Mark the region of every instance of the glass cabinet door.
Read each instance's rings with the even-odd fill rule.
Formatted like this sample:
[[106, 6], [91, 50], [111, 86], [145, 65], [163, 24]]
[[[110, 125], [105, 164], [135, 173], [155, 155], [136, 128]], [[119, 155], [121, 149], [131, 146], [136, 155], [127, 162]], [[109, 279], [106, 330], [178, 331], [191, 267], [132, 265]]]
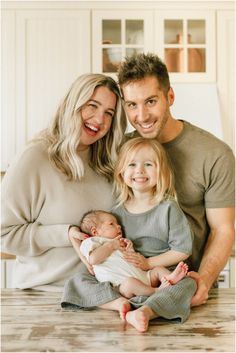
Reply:
[[185, 11], [180, 13], [176, 11], [172, 14], [165, 11], [157, 12], [157, 49], [157, 50], [164, 61], [172, 78], [176, 81], [188, 80], [193, 81], [193, 79], [200, 80], [205, 80], [215, 81], [215, 50], [214, 46], [215, 41], [214, 12], [198, 12]]
[[130, 56], [135, 53], [147, 52], [153, 50], [153, 35], [152, 20], [150, 22], [150, 15], [152, 19], [152, 14], [150, 11], [145, 11], [139, 14], [139, 12], [135, 11], [135, 16], [133, 12], [120, 10], [114, 14], [114, 11], [98, 11], [93, 12], [93, 72], [101, 72], [111, 74], [115, 74], [121, 61], [127, 56]]

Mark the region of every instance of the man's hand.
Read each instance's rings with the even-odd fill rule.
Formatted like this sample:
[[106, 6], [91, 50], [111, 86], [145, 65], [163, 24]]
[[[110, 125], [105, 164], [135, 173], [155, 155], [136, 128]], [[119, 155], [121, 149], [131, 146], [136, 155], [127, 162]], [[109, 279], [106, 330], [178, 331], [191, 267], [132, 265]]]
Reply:
[[209, 287], [208, 286], [205, 282], [203, 278], [201, 277], [199, 273], [192, 271], [191, 271], [187, 273], [187, 277], [188, 276], [195, 280], [197, 284], [197, 290], [191, 301], [191, 306], [199, 306], [206, 303], [206, 302], [208, 298]]

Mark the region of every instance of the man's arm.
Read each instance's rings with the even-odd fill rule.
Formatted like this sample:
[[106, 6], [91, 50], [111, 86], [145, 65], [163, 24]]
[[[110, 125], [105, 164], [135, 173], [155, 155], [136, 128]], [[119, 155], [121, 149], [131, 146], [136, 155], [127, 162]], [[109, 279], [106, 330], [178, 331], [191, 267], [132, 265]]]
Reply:
[[205, 303], [208, 297], [208, 293], [212, 285], [224, 267], [231, 253], [234, 240], [234, 225], [235, 217], [234, 219], [235, 211], [233, 207], [231, 208], [206, 209], [207, 220], [210, 227], [210, 234], [205, 248], [204, 253], [199, 269], [198, 273], [190, 272], [189, 275], [197, 281], [198, 287], [197, 291], [192, 300], [192, 305], [195, 306]]

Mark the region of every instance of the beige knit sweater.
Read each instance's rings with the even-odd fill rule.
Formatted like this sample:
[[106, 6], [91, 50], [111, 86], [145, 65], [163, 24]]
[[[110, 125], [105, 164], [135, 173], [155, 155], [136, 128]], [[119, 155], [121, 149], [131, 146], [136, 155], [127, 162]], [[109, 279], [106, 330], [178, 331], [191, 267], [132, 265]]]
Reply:
[[91, 209], [102, 209], [107, 210], [111, 208], [112, 200], [111, 185], [103, 178], [97, 175], [87, 164], [88, 150], [81, 154], [85, 167], [85, 175], [82, 181], [70, 181], [49, 162], [46, 150], [41, 142], [34, 145], [28, 145], [9, 168], [3, 179], [2, 186], [2, 251], [17, 255], [13, 275], [13, 283], [16, 288], [35, 288], [50, 291], [61, 291], [66, 279], [76, 273], [80, 261], [68, 238], [68, 227], [72, 224], [77, 224], [84, 213]]

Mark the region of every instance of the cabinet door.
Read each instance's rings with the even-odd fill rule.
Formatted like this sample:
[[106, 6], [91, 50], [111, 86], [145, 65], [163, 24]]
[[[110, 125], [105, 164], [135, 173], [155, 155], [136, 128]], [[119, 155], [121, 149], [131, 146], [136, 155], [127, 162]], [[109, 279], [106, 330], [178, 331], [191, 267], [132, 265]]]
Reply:
[[[54, 114], [60, 101], [66, 93], [73, 81], [81, 74], [91, 70], [90, 61], [90, 10], [16, 10], [16, 17], [15, 28], [16, 38], [15, 59], [16, 65], [15, 78], [15, 91], [16, 97], [13, 106], [15, 106], [15, 113], [12, 108], [11, 115], [15, 114], [14, 119], [7, 114], [3, 117], [5, 126], [10, 124], [9, 130], [14, 129], [10, 122], [15, 120], [15, 139], [9, 141], [10, 146], [15, 145], [11, 149], [13, 156], [29, 140], [39, 131], [47, 126], [48, 122]], [[12, 156], [8, 155], [4, 160], [6, 165], [10, 160]], [[9, 59], [10, 61], [15, 52], [9, 53]]]
[[232, 149], [235, 149], [235, 73], [235, 24], [235, 12], [232, 11], [221, 10], [217, 12], [217, 86], [219, 94], [220, 106], [222, 118], [222, 127], [223, 129], [224, 141], [229, 144]]
[[93, 13], [93, 59], [92, 58], [94, 72], [103, 72], [115, 77], [118, 66], [125, 56], [129, 56], [135, 53], [153, 51], [153, 12], [148, 10], [144, 11], [135, 10], [137, 11], [123, 10], [114, 11], [104, 10], [95, 10]]
[[15, 138], [16, 134], [15, 123], [15, 61], [16, 58], [15, 53], [15, 12], [11, 10], [2, 10], [1, 33], [2, 31], [2, 48], [1, 57], [2, 61], [1, 80], [1, 142], [2, 157], [1, 160], [1, 171], [7, 170], [6, 169], [10, 159], [14, 156], [15, 152]]
[[216, 77], [215, 40], [215, 15], [214, 11], [191, 11], [187, 10], [183, 11], [162, 11], [156, 10], [155, 15], [156, 30], [155, 31], [156, 35], [155, 42], [156, 46], [155, 50], [164, 61], [166, 63], [170, 76], [172, 82], [214, 82]]

